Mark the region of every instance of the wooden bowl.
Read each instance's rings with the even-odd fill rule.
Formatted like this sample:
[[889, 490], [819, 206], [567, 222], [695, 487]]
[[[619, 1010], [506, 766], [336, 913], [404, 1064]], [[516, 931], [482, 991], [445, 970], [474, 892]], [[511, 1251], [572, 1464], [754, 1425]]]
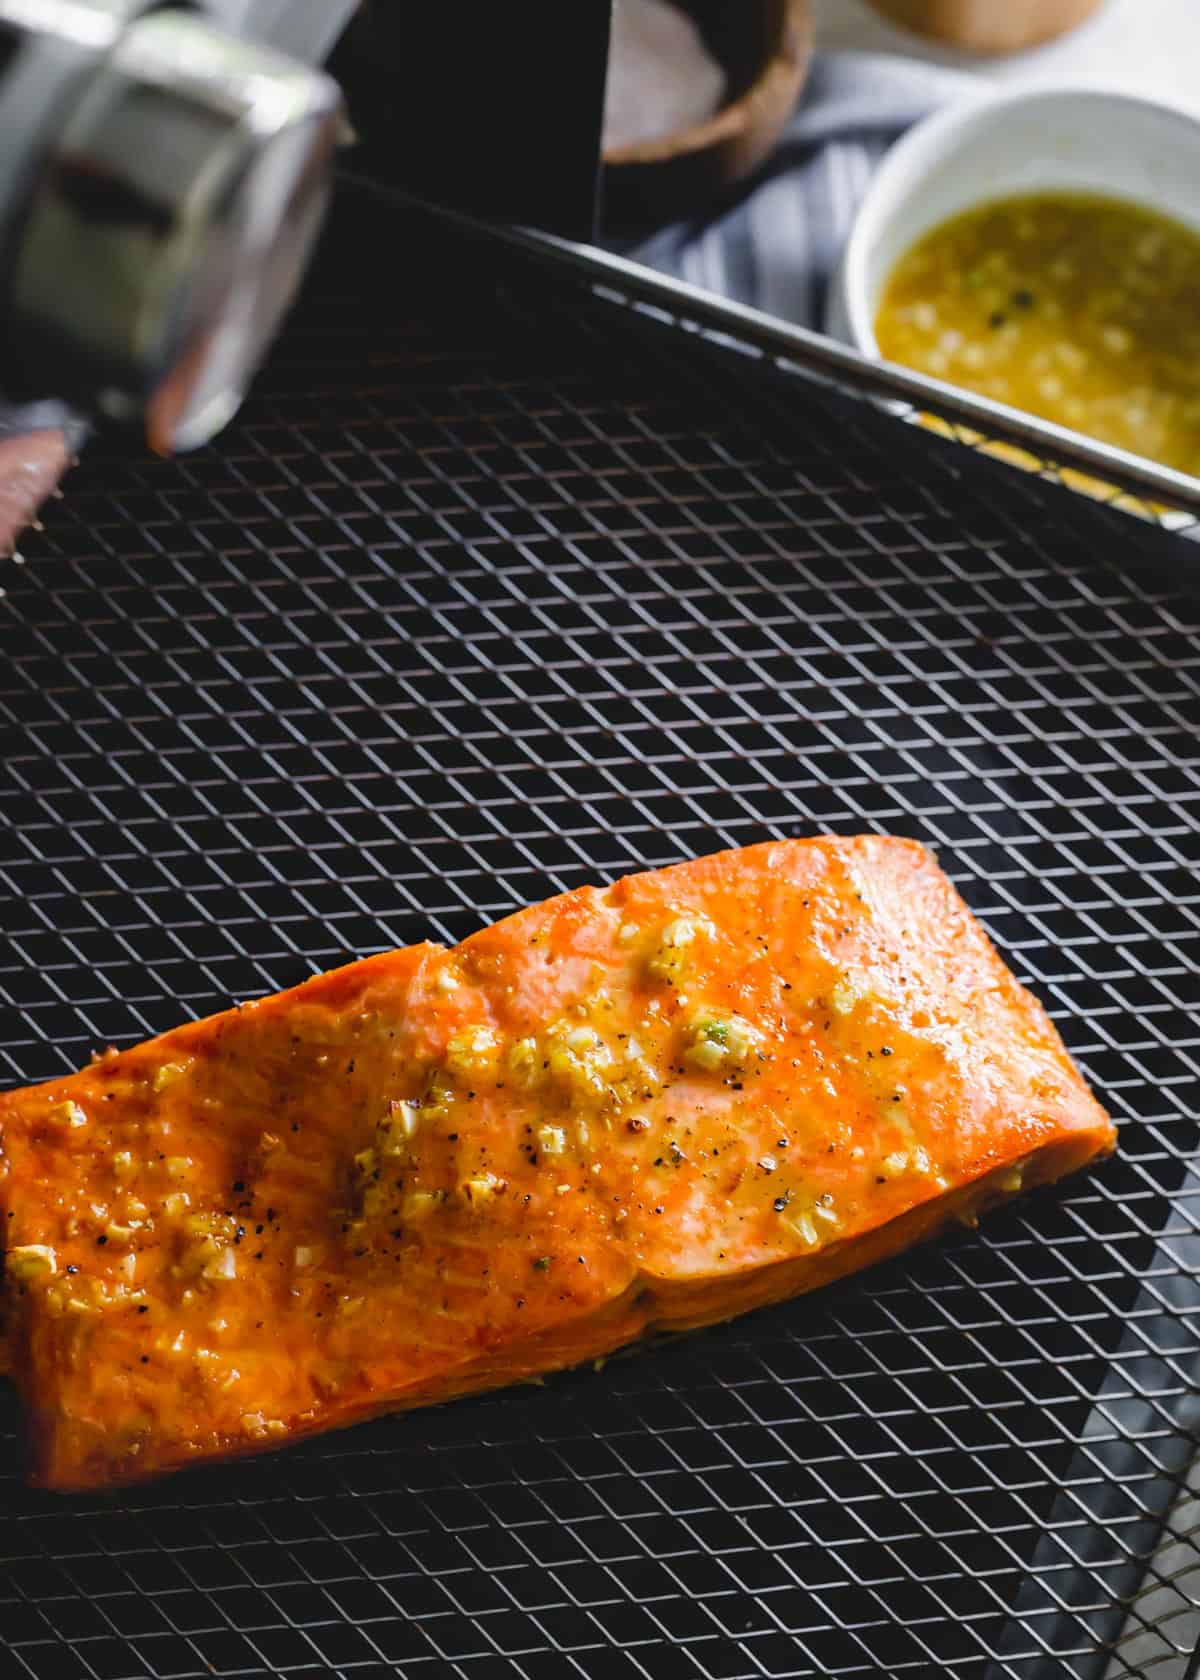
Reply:
[[[792, 113], [805, 80], [812, 52], [813, 20], [806, 0], [615, 0], [603, 152], [603, 220], [606, 233], [642, 229], [691, 214], [714, 202], [758, 165], [774, 145]], [[666, 113], [687, 111], [686, 125], [661, 134], [655, 126]], [[689, 102], [702, 106], [713, 93], [708, 110], [688, 110]]]

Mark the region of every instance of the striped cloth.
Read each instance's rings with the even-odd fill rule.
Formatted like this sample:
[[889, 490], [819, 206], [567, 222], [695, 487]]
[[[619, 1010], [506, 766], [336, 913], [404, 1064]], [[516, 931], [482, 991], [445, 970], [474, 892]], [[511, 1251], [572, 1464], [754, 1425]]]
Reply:
[[884, 55], [840, 52], [817, 54], [800, 105], [768, 161], [747, 184], [739, 199], [710, 218], [672, 225], [627, 251], [628, 255], [660, 271], [805, 327], [823, 326], [826, 291], [857, 208], [878, 160], [903, 131], [935, 108], [977, 85], [968, 74]]

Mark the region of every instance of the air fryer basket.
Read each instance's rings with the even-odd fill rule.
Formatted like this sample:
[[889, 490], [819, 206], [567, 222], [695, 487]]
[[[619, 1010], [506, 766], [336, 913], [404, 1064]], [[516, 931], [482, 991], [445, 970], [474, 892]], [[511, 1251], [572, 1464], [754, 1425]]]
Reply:
[[1200, 1106], [1195, 1009], [1200, 988], [1200, 677], [1193, 544], [903, 425], [868, 403], [631, 315], [544, 263], [491, 251], [418, 217], [347, 199], [296, 318], [243, 415], [214, 449], [170, 462], [102, 441], [0, 580], [0, 989], [5, 1083], [48, 1077], [118, 1044], [369, 951], [428, 935], [450, 939], [548, 892], [768, 836], [878, 829], [927, 840], [1020, 975], [1036, 988], [1121, 1125], [1121, 1153], [1102, 1169], [823, 1294], [551, 1381], [363, 1427], [258, 1461], [101, 1498], [26, 1491], [15, 1401], [0, 1410], [0, 1674], [54, 1680], [431, 1676], [679, 1680], [948, 1675], [981, 1680], [1179, 1680], [1200, 1626], [1196, 1503], [1184, 1494], [1200, 1421]]

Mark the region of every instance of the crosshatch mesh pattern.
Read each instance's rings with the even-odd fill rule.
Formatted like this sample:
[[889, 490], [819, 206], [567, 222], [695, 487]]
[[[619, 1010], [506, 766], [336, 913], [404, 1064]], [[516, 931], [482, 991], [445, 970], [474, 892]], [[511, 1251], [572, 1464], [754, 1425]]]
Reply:
[[820, 1295], [578, 1374], [355, 1430], [278, 1455], [112, 1497], [56, 1498], [23, 1489], [15, 1402], [0, 1409], [0, 1671], [45, 1680], [282, 1676], [697, 1680], [863, 1675], [1175, 1680], [1197, 1593], [1195, 1503], [1182, 1496], [1197, 1433], [1200, 904], [1197, 614], [1181, 542], [850, 403], [609, 311], [576, 285], [412, 232], [402, 269], [366, 259], [376, 212], [345, 205], [294, 324], [242, 416], [214, 449], [170, 463], [109, 443], [92, 451], [2, 584], [0, 855], [3, 1078], [23, 1081], [344, 959], [428, 934], [451, 939], [541, 894], [771, 835], [888, 829], [928, 840], [1015, 967], [1038, 990], [1123, 1127], [1119, 1158], [1062, 1189]]

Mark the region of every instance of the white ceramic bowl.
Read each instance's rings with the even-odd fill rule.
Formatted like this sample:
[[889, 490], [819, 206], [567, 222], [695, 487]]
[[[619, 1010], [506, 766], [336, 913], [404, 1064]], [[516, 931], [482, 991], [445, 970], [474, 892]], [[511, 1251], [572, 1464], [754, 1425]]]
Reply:
[[1005, 196], [1054, 190], [1105, 193], [1169, 214], [1200, 231], [1200, 116], [1129, 93], [1079, 82], [973, 97], [954, 104], [916, 125], [884, 158], [861, 205], [830, 294], [826, 325], [831, 335], [878, 359], [880, 352], [873, 328], [881, 293], [894, 264], [923, 234], [958, 212]]

